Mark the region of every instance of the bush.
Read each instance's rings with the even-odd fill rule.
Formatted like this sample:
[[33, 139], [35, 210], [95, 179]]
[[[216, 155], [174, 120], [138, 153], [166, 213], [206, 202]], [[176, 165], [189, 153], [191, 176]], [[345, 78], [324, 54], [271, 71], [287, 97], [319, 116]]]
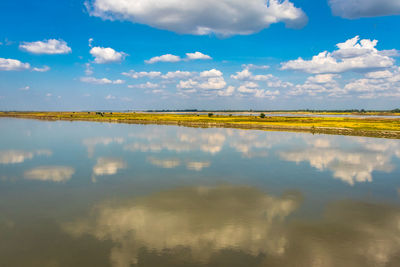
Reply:
[[212, 113], [208, 113], [208, 117], [211, 117], [215, 114]]
[[261, 113], [260, 116], [260, 118], [265, 118], [265, 114], [263, 113]]

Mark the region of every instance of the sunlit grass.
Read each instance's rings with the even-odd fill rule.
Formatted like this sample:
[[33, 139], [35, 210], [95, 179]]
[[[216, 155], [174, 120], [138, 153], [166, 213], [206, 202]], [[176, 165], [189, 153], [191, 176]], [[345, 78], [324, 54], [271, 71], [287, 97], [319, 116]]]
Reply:
[[12, 117], [31, 118], [53, 120], [82, 120], [112, 122], [141, 123], [174, 124], [203, 127], [228, 127], [239, 128], [262, 129], [282, 129], [305, 130], [319, 132], [339, 130], [350, 130], [378, 134], [379, 132], [390, 131], [395, 135], [400, 135], [400, 119], [396, 118], [385, 118], [367, 117], [363, 118], [345, 117], [315, 117], [298, 115], [294, 117], [290, 116], [267, 116], [263, 119], [258, 116], [237, 116], [217, 115], [209, 116], [206, 114], [175, 114], [128, 112], [47, 112], [0, 112], [0, 116], [5, 117]]

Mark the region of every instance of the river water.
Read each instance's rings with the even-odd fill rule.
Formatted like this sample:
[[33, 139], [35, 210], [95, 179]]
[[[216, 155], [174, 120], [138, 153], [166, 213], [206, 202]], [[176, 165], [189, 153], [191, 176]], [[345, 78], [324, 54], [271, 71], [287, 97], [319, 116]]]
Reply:
[[205, 129], [173, 126], [116, 124], [90, 122], [42, 121], [0, 118], [0, 266], [288, 266], [400, 266], [400, 140], [295, 133], [213, 128]]

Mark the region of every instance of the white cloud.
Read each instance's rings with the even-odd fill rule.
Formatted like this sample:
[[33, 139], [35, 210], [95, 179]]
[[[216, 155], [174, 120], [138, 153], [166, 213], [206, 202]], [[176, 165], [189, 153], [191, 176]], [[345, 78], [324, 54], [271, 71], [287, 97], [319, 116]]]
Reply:
[[394, 65], [395, 60], [387, 55], [385, 52], [379, 51], [375, 48], [377, 44], [377, 40], [372, 40], [364, 39], [360, 41], [358, 36], [353, 38], [346, 41], [346, 42], [337, 44], [338, 50], [331, 53], [326, 51], [322, 52], [315, 56], [310, 60], [305, 60], [301, 58], [282, 63], [281, 70], [297, 70], [309, 73], [319, 74], [326, 73], [340, 73], [348, 71], [367, 71], [383, 69], [391, 67]]
[[128, 88], [134, 88], [147, 89], [151, 89], [158, 88], [161, 86], [158, 84], [153, 83], [149, 82], [145, 82], [147, 83], [132, 85], [128, 85]]
[[209, 90], [216, 90], [223, 89], [226, 85], [226, 83], [223, 77], [211, 77], [207, 79], [208, 80], [204, 82], [200, 84], [199, 83], [199, 88]]
[[236, 75], [233, 75], [232, 73], [231, 78], [232, 78], [236, 80], [240, 80], [244, 81], [246, 80], [261, 81], [265, 81], [270, 79], [274, 77], [273, 76], [272, 74], [260, 75], [253, 75], [253, 73], [249, 71], [249, 68], [245, 66], [245, 67], [242, 71], [238, 72], [236, 72]]
[[277, 97], [276, 96], [280, 95], [280, 91], [278, 90], [273, 91], [264, 89], [260, 89], [260, 85], [257, 83], [251, 81], [247, 81], [239, 86], [237, 91], [240, 93], [246, 94], [250, 94], [257, 98], [267, 98], [271, 100], [275, 99]]
[[107, 63], [120, 62], [127, 56], [127, 54], [123, 52], [118, 52], [113, 49], [109, 47], [106, 48], [102, 47], [95, 47], [91, 48], [90, 53], [94, 58], [95, 56], [94, 62], [98, 64], [103, 64]]
[[21, 88], [20, 89], [20, 90], [25, 91], [26, 91], [30, 90], [30, 86], [26, 86]]
[[191, 77], [193, 74], [192, 72], [184, 71], [178, 71], [180, 70], [173, 72], [169, 72], [162, 76], [163, 79], [179, 79]]
[[88, 75], [88, 76], [93, 74], [93, 68], [90, 63], [86, 63], [85, 66], [85, 74]]
[[307, 82], [308, 81], [312, 83], [322, 84], [326, 83], [333, 82], [333, 78], [339, 75], [329, 74], [321, 74], [319, 75], [312, 76], [307, 78]]
[[307, 22], [308, 18], [300, 8], [296, 8], [290, 1], [274, 0], [267, 1], [261, 0], [250, 0], [246, 1], [238, 0], [186, 0], [184, 6], [181, 1], [169, 0], [139, 0], [135, 1], [117, 0], [94, 0], [85, 2], [90, 15], [112, 20], [128, 20], [137, 23], [146, 24], [156, 28], [168, 30], [179, 33], [199, 35], [205, 35], [213, 33], [219, 35], [252, 34], [270, 26], [270, 24], [281, 22], [285, 23], [287, 27], [294, 28], [302, 28]]
[[94, 46], [92, 44], [94, 40], [93, 38], [89, 38], [88, 42], [88, 46], [90, 47]]
[[21, 50], [22, 50], [35, 54], [47, 54], [51, 55], [56, 54], [66, 54], [71, 53], [72, 49], [68, 46], [66, 42], [62, 40], [50, 39], [49, 40], [32, 42], [24, 42], [19, 46]]
[[268, 69], [271, 67], [267, 65], [262, 65], [248, 64], [243, 64], [242, 67], [244, 69]]
[[220, 96], [229, 96], [233, 95], [233, 94], [235, 91], [235, 87], [232, 86], [228, 86], [225, 90], [219, 91], [218, 94]]
[[178, 85], [177, 83], [177, 88], [182, 89], [186, 89], [193, 88], [197, 86], [198, 86], [199, 83], [198, 82], [191, 79], [184, 81], [179, 81]]
[[193, 53], [186, 53], [187, 59], [188, 60], [206, 60], [213, 59], [208, 55], [206, 55], [200, 52], [195, 51], [197, 52]]
[[222, 77], [222, 75], [223, 75], [221, 71], [215, 69], [211, 69], [211, 70], [201, 72], [200, 75], [200, 77], [206, 78], [213, 77]]
[[331, 8], [334, 15], [349, 19], [354, 19], [364, 17], [389, 16], [390, 15], [400, 15], [400, 1], [396, 0], [329, 0], [329, 4]]
[[112, 80], [105, 78], [86, 77], [81, 77], [80, 80], [82, 82], [94, 84], [122, 84], [126, 81], [118, 79], [116, 80]]
[[13, 59], [10, 59], [0, 58], [0, 71], [14, 71], [25, 70], [30, 68], [30, 64], [28, 63], [22, 63], [21, 61]]
[[148, 60], [145, 60], [145, 63], [150, 64], [156, 63], [159, 62], [177, 62], [181, 61], [181, 58], [178, 56], [170, 54], [164, 54], [166, 55], [158, 56], [154, 57]]
[[131, 70], [128, 72], [124, 72], [121, 74], [132, 78], [135, 79], [146, 77], [147, 78], [157, 78], [161, 76], [161, 72], [156, 71], [144, 72], [146, 71], [139, 72], [133, 71], [135, 70]]
[[46, 66], [41, 67], [43, 68], [34, 67], [32, 70], [32, 71], [39, 72], [46, 72], [50, 70], [50, 67]]
[[378, 79], [389, 78], [393, 76], [393, 73], [387, 70], [383, 70], [385, 71], [379, 71], [367, 73], [365, 76], [368, 78], [373, 79]]
[[26, 171], [24, 174], [25, 178], [31, 180], [47, 181], [58, 182], [64, 182], [70, 179], [75, 172], [75, 169], [71, 167], [63, 166], [42, 166]]

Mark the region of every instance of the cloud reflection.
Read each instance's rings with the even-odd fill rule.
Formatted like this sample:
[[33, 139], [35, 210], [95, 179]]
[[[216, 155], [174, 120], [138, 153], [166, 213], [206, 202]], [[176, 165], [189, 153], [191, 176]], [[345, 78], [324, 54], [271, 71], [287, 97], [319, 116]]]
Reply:
[[113, 143], [120, 144], [121, 144], [124, 142], [124, 138], [120, 137], [95, 137], [93, 138], [88, 138], [83, 140], [83, 144], [87, 147], [88, 155], [89, 158], [92, 158], [94, 154], [95, 148], [98, 145], [102, 145], [107, 146]]
[[[134, 138], [134, 142], [125, 145], [124, 149], [129, 151], [138, 152], [152, 152], [157, 153], [165, 150], [180, 153], [187, 152], [200, 151], [214, 155], [220, 153], [225, 146], [231, 147], [246, 157], [264, 157], [268, 155], [267, 151], [276, 141], [277, 136], [267, 135], [263, 132], [257, 131], [250, 131], [226, 129], [207, 129], [177, 128], [168, 128], [163, 131], [156, 129], [147, 129], [146, 133], [139, 133], [131, 134], [131, 137]], [[281, 136], [279, 140], [283, 140]]]
[[41, 149], [43, 150], [30, 151], [16, 150], [6, 150], [0, 151], [0, 164], [11, 164], [22, 163], [27, 160], [32, 159], [35, 155], [42, 156], [42, 155], [47, 156], [51, 156], [53, 151]]
[[334, 267], [338, 266], [371, 267], [397, 266], [400, 262], [400, 206], [349, 200], [336, 202], [328, 205], [322, 217], [304, 217], [292, 219], [302, 200], [299, 193], [287, 193], [280, 197], [271, 196], [251, 187], [231, 186], [219, 186], [215, 187], [203, 187], [181, 188], [163, 192], [147, 197], [98, 205], [88, 217], [63, 225], [63, 229], [77, 239], [90, 235], [102, 241], [110, 241], [115, 245], [111, 250], [110, 259], [112, 266], [123, 267], [135, 264], [142, 266], [154, 266], [150, 262], [162, 262], [162, 266], [223, 266], [236, 266], [240, 262], [247, 266], [297, 266], [304, 267], [315, 266]]
[[254, 256], [264, 253], [275, 255], [281, 255], [284, 251], [287, 240], [281, 229], [283, 220], [297, 208], [301, 200], [300, 195], [295, 193], [284, 195], [280, 197], [270, 196], [254, 188], [235, 186], [221, 186], [217, 187], [205, 187], [183, 188], [160, 193], [152, 196], [116, 204], [102, 204], [95, 209], [94, 216], [65, 225], [66, 231], [77, 237], [89, 234], [101, 240], [112, 240], [115, 245], [111, 252], [111, 265], [120, 267], [138, 263], [140, 256], [140, 252], [143, 247], [161, 253], [166, 250], [171, 250], [181, 247], [189, 248], [194, 261], [208, 262], [215, 251], [230, 249], [244, 252]]
[[[376, 171], [391, 172], [395, 168], [391, 163], [391, 159], [393, 155], [397, 155], [398, 148], [400, 148], [399, 142], [388, 140], [381, 140], [361, 138], [351, 138], [346, 141], [353, 141], [347, 146], [339, 142], [335, 142], [337, 137], [304, 138], [308, 146], [294, 150], [278, 152], [282, 159], [298, 163], [305, 161], [315, 168], [322, 171], [329, 170], [333, 172], [333, 176], [353, 186], [357, 182], [372, 182], [372, 173]], [[338, 144], [333, 147], [332, 143]]]
[[24, 177], [29, 180], [47, 181], [58, 182], [65, 182], [70, 179], [75, 172], [75, 169], [71, 167], [65, 166], [41, 166], [29, 170], [24, 173]]
[[96, 164], [93, 168], [93, 174], [98, 176], [105, 175], [114, 175], [119, 171], [117, 170], [122, 169], [126, 168], [126, 164], [122, 159], [108, 158], [104, 158], [102, 157], [97, 159], [97, 163]]

